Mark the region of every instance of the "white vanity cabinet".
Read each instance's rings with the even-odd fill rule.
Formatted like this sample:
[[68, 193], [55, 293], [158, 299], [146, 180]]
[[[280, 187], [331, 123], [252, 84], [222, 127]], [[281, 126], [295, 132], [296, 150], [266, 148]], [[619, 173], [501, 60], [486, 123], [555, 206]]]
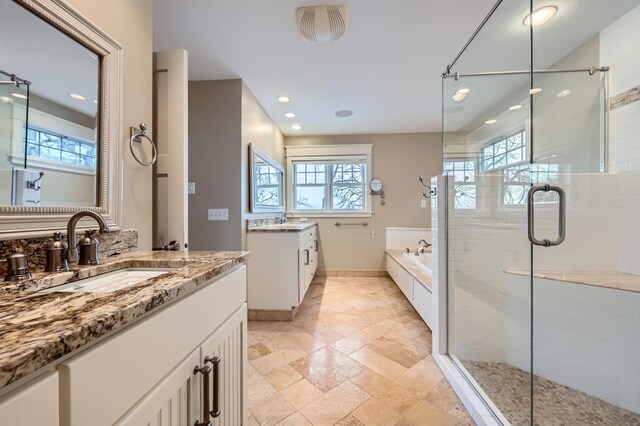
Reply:
[[[243, 266], [223, 276], [214, 278], [211, 283], [149, 317], [144, 319], [58, 366], [60, 385], [60, 417], [62, 426], [107, 425], [115, 424], [124, 425], [148, 424], [153, 425], [193, 425], [196, 420], [203, 421], [204, 383], [213, 381], [212, 373], [207, 374], [207, 380], [193, 368], [205, 365], [203, 353], [224, 349], [223, 362], [218, 365], [220, 377], [225, 377], [224, 384], [217, 389], [224, 404], [221, 418], [246, 419], [246, 394], [244, 375], [247, 342], [246, 323], [246, 267]], [[233, 421], [215, 424], [240, 424]]]
[[247, 232], [247, 249], [251, 253], [248, 262], [248, 305], [250, 310], [277, 311], [291, 311], [300, 305], [317, 269], [318, 259], [318, 245], [317, 226], [315, 225], [298, 232]]
[[57, 372], [50, 372], [24, 385], [10, 394], [0, 399], [0, 425], [23, 426], [59, 426], [59, 418], [58, 381], [58, 376]]
[[434, 322], [433, 313], [434, 312], [432, 291], [427, 286], [417, 279], [400, 265], [393, 257], [387, 254], [387, 271], [396, 284], [423, 320], [432, 330], [435, 326]]

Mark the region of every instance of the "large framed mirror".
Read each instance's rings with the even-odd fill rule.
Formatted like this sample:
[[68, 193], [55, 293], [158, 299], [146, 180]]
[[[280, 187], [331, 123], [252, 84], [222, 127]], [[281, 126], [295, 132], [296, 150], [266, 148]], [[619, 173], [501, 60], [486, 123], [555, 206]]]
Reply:
[[124, 133], [122, 119], [122, 46], [60, 0], [11, 0], [0, 3], [0, 89], [0, 238], [42, 234], [64, 227], [70, 215], [81, 209], [93, 210], [104, 216], [111, 228], [118, 229], [121, 215], [121, 139]]
[[284, 173], [284, 167], [269, 156], [253, 144], [249, 144], [249, 177], [250, 211], [254, 213], [285, 212]]

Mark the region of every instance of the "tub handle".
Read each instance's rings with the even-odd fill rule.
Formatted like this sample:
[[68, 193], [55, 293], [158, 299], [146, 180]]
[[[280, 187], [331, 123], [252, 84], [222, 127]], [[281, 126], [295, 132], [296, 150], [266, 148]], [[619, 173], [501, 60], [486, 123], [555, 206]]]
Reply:
[[[566, 232], [566, 197], [565, 192], [561, 187], [545, 184], [531, 187], [528, 193], [527, 203], [528, 215], [528, 238], [532, 244], [545, 247], [558, 246], [565, 240]], [[557, 193], [559, 197], [559, 205], [558, 238], [553, 241], [546, 239], [539, 240], [535, 237], [534, 198], [535, 193], [540, 191], [547, 192], [551, 191]]]

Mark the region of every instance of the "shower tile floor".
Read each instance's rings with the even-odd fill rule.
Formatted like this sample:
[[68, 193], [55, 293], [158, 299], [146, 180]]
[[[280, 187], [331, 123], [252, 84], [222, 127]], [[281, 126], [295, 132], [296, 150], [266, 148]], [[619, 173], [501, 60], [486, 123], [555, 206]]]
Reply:
[[431, 355], [431, 333], [390, 278], [344, 278], [315, 278], [293, 322], [249, 321], [249, 372], [249, 425], [367, 425], [417, 425], [474, 425], [473, 421], [442, 374]]
[[[640, 414], [623, 409], [569, 387], [535, 376], [534, 418], [536, 425], [546, 426], [565, 425], [587, 425], [640, 426]], [[462, 361], [464, 366], [509, 421], [515, 426], [530, 425], [530, 374], [506, 363], [492, 362], [482, 362]]]

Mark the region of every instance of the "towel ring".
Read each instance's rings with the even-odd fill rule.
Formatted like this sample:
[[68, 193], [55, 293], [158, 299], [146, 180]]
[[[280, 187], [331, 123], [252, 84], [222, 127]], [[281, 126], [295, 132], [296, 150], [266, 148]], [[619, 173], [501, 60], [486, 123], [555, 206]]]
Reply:
[[[156, 162], [157, 156], [157, 151], [156, 146], [152, 139], [145, 133], [148, 127], [146, 123], [141, 123], [138, 129], [134, 127], [130, 127], [131, 136], [129, 145], [131, 153], [134, 158], [137, 162], [143, 166], [148, 166], [152, 165]], [[143, 137], [147, 139], [151, 145], [152, 149], [152, 158], [150, 162], [146, 163], [140, 160], [136, 155], [133, 149], [133, 142], [142, 143], [142, 139]]]

